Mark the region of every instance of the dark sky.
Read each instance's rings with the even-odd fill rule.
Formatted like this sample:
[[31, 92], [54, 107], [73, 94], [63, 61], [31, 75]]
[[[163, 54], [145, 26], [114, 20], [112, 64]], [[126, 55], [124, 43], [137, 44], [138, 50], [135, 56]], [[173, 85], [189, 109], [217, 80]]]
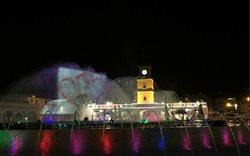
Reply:
[[0, 86], [2, 93], [14, 82], [31, 73], [56, 63], [73, 62], [83, 67], [91, 66], [98, 72], [104, 72], [112, 79], [123, 76], [138, 76], [138, 65], [152, 65], [152, 75], [160, 89], [170, 89], [182, 93], [195, 93], [202, 92], [209, 95], [216, 95], [220, 93], [230, 94], [247, 93], [249, 85], [249, 6], [247, 1], [179, 1], [163, 2], [157, 1], [120, 2], [116, 3], [104, 0], [102, 1], [90, 1], [80, 4], [64, 3], [50, 4], [23, 4], [2, 5], [0, 10], [1, 14], [0, 24], [1, 30], [1, 67], [2, 73]]

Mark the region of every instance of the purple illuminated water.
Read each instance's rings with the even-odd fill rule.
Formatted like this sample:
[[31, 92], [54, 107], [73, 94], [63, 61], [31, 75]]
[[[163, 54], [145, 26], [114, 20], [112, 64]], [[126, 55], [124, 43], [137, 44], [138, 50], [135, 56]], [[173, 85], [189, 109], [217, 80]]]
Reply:
[[13, 137], [11, 142], [10, 155], [14, 156], [18, 155], [18, 154], [22, 149], [24, 139], [22, 134], [15, 134], [13, 135], [17, 135]]
[[139, 130], [140, 129], [134, 129], [133, 133], [134, 131], [134, 135], [133, 137], [132, 132], [130, 138], [132, 147], [132, 151], [135, 153], [139, 153], [140, 151], [141, 145], [141, 141], [142, 137], [141, 139], [141, 134]]
[[85, 131], [79, 130], [81, 129], [78, 129], [74, 130], [71, 136], [71, 148], [70, 146], [72, 154], [75, 155], [84, 154], [84, 153], [86, 149], [86, 143], [87, 139], [86, 136]]
[[186, 150], [191, 150], [191, 145], [190, 140], [186, 133], [182, 134], [183, 136], [182, 135], [183, 149]]

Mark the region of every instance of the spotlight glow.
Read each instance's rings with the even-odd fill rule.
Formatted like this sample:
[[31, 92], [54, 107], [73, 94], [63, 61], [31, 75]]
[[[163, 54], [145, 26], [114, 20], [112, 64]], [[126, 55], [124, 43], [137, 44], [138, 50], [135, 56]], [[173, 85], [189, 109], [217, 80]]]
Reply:
[[138, 129], [134, 129], [134, 138], [132, 132], [131, 134], [131, 138], [130, 136], [131, 140], [132, 150], [134, 153], [139, 153], [141, 148], [141, 135]]
[[209, 132], [204, 129], [202, 129], [201, 135], [201, 139], [203, 148], [210, 149], [211, 148], [210, 141]]
[[53, 138], [52, 131], [48, 130], [45, 130], [42, 139], [41, 137], [40, 145], [40, 147], [39, 145], [42, 155], [43, 156], [45, 156], [49, 154], [52, 148], [52, 140]]
[[112, 146], [111, 135], [109, 131], [106, 131], [106, 132], [103, 137], [103, 143], [104, 153], [106, 154], [110, 154], [112, 150]]
[[14, 156], [18, 155], [21, 149], [22, 149], [23, 141], [23, 137], [19, 135], [16, 136], [15, 135], [12, 139], [11, 148], [11, 153], [9, 153], [13, 156]]
[[224, 145], [229, 147], [232, 146], [232, 143], [231, 143], [229, 131], [227, 127], [226, 126], [223, 130], [222, 128], [223, 143]]
[[72, 152], [74, 155], [78, 155], [83, 154], [83, 152], [86, 148], [86, 134], [85, 136], [84, 131], [76, 130], [75, 129], [72, 133], [71, 138], [71, 148]]
[[10, 146], [11, 142], [11, 136], [9, 132], [7, 131], [0, 131], [0, 149], [3, 149]]
[[164, 151], [165, 149], [165, 141], [163, 140], [162, 139], [160, 135], [157, 140], [159, 140], [157, 142], [158, 148], [160, 151]]
[[186, 150], [191, 150], [191, 143], [189, 137], [185, 134], [184, 133], [182, 137], [183, 149]]
[[243, 145], [247, 144], [246, 143], [245, 139], [243, 135], [243, 133], [241, 129], [237, 129], [237, 138], [238, 144]]

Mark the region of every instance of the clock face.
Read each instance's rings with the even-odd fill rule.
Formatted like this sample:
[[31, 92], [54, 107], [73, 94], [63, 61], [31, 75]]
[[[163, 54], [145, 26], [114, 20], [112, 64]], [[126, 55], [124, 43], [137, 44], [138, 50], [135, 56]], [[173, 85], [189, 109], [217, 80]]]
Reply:
[[147, 70], [143, 69], [145, 70], [142, 70], [142, 74], [145, 75], [147, 74]]

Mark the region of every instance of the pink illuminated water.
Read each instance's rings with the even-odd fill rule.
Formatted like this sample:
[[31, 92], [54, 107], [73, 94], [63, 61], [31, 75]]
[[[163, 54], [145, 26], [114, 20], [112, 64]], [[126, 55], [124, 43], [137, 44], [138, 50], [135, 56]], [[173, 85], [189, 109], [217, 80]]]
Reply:
[[74, 132], [73, 130], [73, 133], [71, 137], [71, 150], [74, 155], [78, 155], [83, 153], [86, 148], [86, 136], [84, 132], [79, 130], [75, 130]]
[[210, 141], [210, 137], [209, 132], [204, 129], [203, 129], [201, 133], [201, 140], [203, 148], [210, 149], [211, 148]]
[[226, 127], [222, 129], [223, 143], [224, 145], [229, 147], [232, 146], [232, 143], [230, 139], [230, 133], [228, 128]]
[[182, 137], [183, 149], [186, 150], [191, 150], [191, 143], [189, 137], [185, 134], [184, 133]]
[[241, 129], [237, 129], [237, 138], [238, 144], [242, 144], [240, 145], [245, 144], [246, 144], [245, 137], [244, 139], [243, 133]]

